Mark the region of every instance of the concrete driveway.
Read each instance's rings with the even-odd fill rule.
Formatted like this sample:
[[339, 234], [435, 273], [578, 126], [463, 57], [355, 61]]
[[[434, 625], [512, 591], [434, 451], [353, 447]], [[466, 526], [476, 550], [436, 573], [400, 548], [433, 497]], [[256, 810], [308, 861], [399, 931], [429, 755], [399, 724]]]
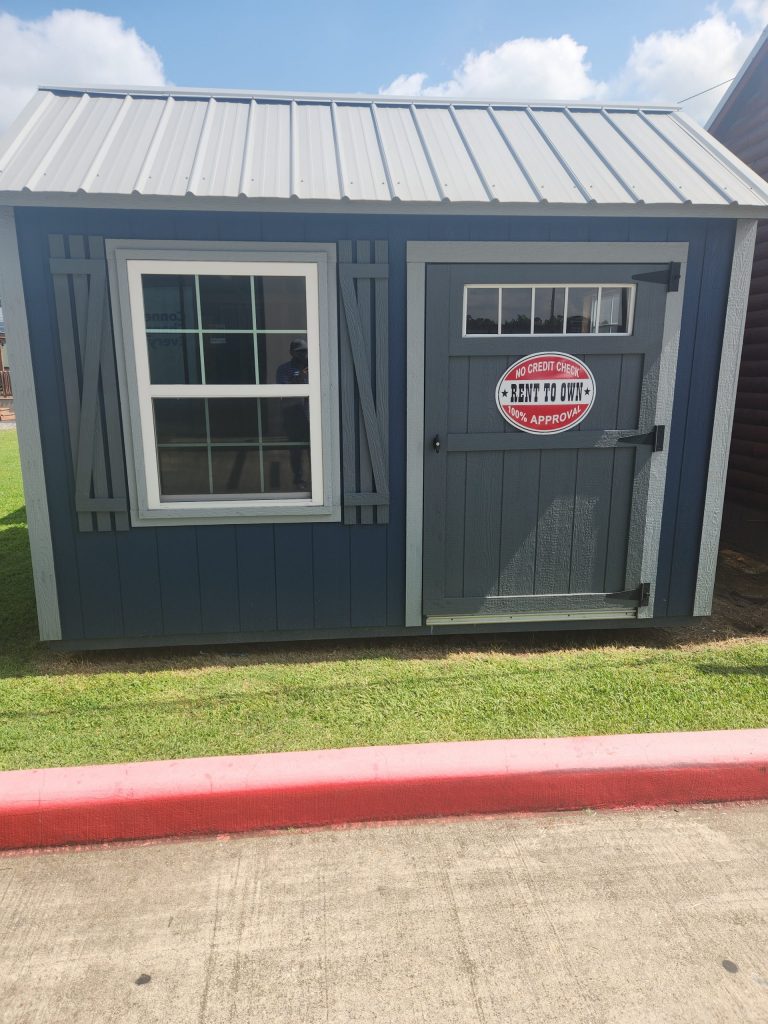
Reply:
[[656, 810], [516, 816], [283, 833], [0, 857], [0, 1020], [5, 1024], [148, 1022], [196, 1024], [359, 1022], [458, 1024], [485, 1022], [665, 1024], [768, 1021], [768, 804], [747, 804]]

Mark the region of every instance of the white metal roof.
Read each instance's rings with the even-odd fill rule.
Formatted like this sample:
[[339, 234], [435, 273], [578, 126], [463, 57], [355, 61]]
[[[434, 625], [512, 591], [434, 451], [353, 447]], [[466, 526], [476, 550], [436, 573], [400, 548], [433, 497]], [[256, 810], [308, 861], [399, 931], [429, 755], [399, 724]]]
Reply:
[[167, 89], [42, 88], [0, 144], [0, 201], [2, 196], [183, 197], [214, 199], [358, 201], [375, 202], [505, 204], [520, 206], [605, 204], [637, 209], [643, 205], [729, 207], [768, 207], [768, 184], [676, 108], [428, 99], [419, 98], [262, 94]]

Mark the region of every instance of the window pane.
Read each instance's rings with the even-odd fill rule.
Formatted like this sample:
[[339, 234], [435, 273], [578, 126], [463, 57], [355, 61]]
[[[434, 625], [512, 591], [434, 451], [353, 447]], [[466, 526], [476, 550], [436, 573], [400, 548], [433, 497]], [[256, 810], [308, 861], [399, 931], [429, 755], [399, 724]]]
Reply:
[[630, 294], [631, 289], [627, 287], [602, 287], [599, 326], [599, 333], [628, 333], [628, 317]]
[[499, 292], [498, 288], [467, 288], [467, 301], [466, 334], [498, 334], [498, 306]]
[[261, 399], [262, 436], [265, 443], [305, 443], [309, 441], [309, 400], [303, 396], [295, 398]]
[[199, 344], [198, 333], [193, 333], [148, 333], [147, 337], [150, 377], [151, 384], [201, 384]]
[[161, 496], [183, 496], [210, 495], [208, 468], [208, 451], [206, 447], [192, 447], [188, 448], [158, 448], [158, 455]]
[[565, 288], [536, 287], [534, 301], [534, 333], [562, 333], [563, 329], [565, 297]]
[[254, 339], [252, 334], [216, 334], [205, 332], [203, 338], [206, 384], [251, 384], [256, 382], [255, 367]]
[[210, 439], [212, 444], [238, 444], [258, 443], [260, 439], [259, 418], [259, 398], [214, 398], [208, 400]]
[[273, 493], [311, 493], [311, 473], [309, 445], [291, 445], [290, 447], [280, 448], [269, 447], [264, 449], [265, 491]]
[[511, 334], [530, 334], [532, 325], [530, 321], [532, 298], [532, 290], [528, 288], [503, 288], [502, 293], [502, 324], [501, 333], [506, 335]]
[[252, 314], [250, 278], [242, 276], [201, 276], [199, 280], [202, 324], [203, 328], [218, 330], [252, 329]]
[[305, 331], [307, 323], [305, 277], [255, 277], [254, 282], [257, 326], [259, 330], [280, 330]]
[[157, 444], [162, 445], [185, 443], [205, 442], [207, 438], [204, 399], [187, 399], [159, 398], [153, 400]]
[[259, 447], [235, 447], [215, 448], [211, 448], [211, 458], [213, 489], [214, 494], [257, 494], [262, 491], [261, 468], [262, 455]]
[[145, 318], [145, 324], [148, 330], [155, 329], [193, 329], [197, 327], [197, 317], [194, 279], [192, 275], [145, 275], [142, 278]]
[[308, 384], [308, 357], [306, 337], [278, 334], [259, 334], [258, 339], [259, 363], [261, 383], [294, 384]]
[[570, 287], [568, 293], [568, 304], [566, 332], [570, 334], [589, 333], [596, 333], [598, 287]]

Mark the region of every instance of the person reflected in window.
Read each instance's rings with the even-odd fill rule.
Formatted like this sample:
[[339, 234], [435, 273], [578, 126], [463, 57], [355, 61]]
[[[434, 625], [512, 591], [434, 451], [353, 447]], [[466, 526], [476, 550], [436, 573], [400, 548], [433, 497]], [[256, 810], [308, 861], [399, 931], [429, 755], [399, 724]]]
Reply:
[[[289, 450], [294, 489], [298, 491], [306, 491], [308, 487], [303, 475], [304, 454], [309, 452], [309, 401], [307, 397], [298, 396], [281, 399], [284, 428], [290, 446]], [[308, 352], [306, 340], [298, 337], [289, 343], [290, 360], [279, 365], [276, 372], [276, 383], [284, 385], [304, 385], [308, 383]]]

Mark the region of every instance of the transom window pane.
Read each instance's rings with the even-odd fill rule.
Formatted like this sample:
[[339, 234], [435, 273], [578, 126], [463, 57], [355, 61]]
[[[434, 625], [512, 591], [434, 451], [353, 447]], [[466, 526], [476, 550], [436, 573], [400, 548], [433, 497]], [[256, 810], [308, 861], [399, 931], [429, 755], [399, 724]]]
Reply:
[[599, 322], [599, 333], [626, 333], [628, 329], [630, 297], [631, 289], [627, 287], [603, 287], [601, 291], [601, 298]]
[[568, 302], [566, 326], [566, 334], [596, 333], [598, 294], [598, 287], [569, 287], [568, 292]]
[[536, 287], [535, 292], [534, 319], [534, 333], [563, 333], [565, 301], [565, 287]]
[[632, 301], [634, 285], [600, 285], [539, 284], [531, 286], [466, 286], [464, 336], [496, 336], [544, 334], [592, 334], [601, 333], [630, 334], [632, 329]]
[[466, 334], [499, 334], [499, 288], [476, 288], [468, 287], [467, 292]]
[[529, 334], [531, 329], [532, 288], [503, 288], [501, 292], [502, 299], [501, 306], [501, 334]]

